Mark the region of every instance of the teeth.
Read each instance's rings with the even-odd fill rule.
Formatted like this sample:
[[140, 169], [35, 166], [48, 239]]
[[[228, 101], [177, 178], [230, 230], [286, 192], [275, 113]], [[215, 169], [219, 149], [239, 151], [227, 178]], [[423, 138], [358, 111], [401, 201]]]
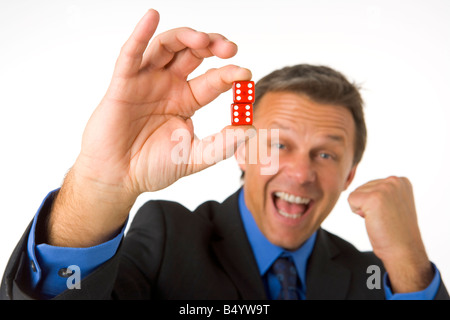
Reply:
[[311, 199], [305, 198], [304, 198], [283, 192], [275, 192], [275, 195], [280, 198], [288, 202], [298, 204], [307, 204], [309, 203]]
[[281, 210], [278, 210], [278, 211], [282, 216], [293, 219], [301, 217], [301, 214], [289, 214]]

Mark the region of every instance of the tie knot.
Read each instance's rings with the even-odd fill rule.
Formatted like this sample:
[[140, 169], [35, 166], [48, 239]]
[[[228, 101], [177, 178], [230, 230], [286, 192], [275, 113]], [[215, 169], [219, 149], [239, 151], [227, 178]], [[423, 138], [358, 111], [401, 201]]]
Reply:
[[281, 286], [281, 290], [278, 299], [285, 300], [296, 300], [300, 298], [297, 291], [298, 287], [298, 281], [297, 272], [294, 264], [289, 258], [285, 257], [280, 257], [273, 263], [272, 268], [274, 274], [280, 282]]

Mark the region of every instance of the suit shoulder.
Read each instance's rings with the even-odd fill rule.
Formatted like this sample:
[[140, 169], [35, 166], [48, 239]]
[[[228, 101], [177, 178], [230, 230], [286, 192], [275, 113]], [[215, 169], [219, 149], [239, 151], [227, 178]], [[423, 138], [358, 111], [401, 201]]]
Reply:
[[188, 224], [191, 225], [198, 223], [206, 223], [211, 220], [215, 208], [220, 205], [220, 204], [215, 201], [207, 201], [199, 205], [196, 209], [192, 210], [177, 202], [166, 200], [150, 200], [143, 204], [138, 210], [133, 218], [132, 225], [133, 227], [138, 226], [146, 228], [146, 226], [153, 225], [157, 225], [161, 226], [173, 222], [180, 226]]
[[192, 210], [181, 204], [175, 201], [163, 200], [150, 200], [142, 205], [142, 206], [138, 211], [139, 214], [143, 213], [154, 212], [169, 213], [167, 214], [187, 215], [191, 216], [192, 214], [206, 217], [207, 216], [218, 206], [221, 204], [212, 200], [201, 203], [198, 207]]

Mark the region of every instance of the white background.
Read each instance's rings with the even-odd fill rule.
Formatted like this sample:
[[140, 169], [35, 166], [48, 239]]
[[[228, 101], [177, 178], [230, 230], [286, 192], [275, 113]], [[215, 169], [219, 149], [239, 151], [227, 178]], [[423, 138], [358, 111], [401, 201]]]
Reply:
[[[187, 26], [206, 32], [220, 32], [239, 45], [239, 54], [230, 60], [208, 59], [192, 76], [231, 63], [251, 68], [255, 81], [275, 69], [288, 65], [307, 63], [328, 65], [342, 72], [351, 80], [363, 85], [369, 136], [367, 149], [354, 182], [322, 226], [351, 242], [361, 250], [370, 250], [363, 219], [351, 213], [346, 200], [349, 192], [369, 180], [395, 175], [407, 176], [413, 183], [422, 235], [431, 260], [436, 263], [445, 282], [450, 286], [450, 217], [447, 202], [449, 198], [450, 118], [448, 94], [450, 90], [450, 0], [362, 1], [304, 0], [206, 1], [185, 0], [123, 1], [49, 1], [1, 0], [0, 5], [0, 204], [0, 273], [2, 275], [11, 252], [47, 193], [59, 186], [79, 151], [81, 135], [87, 120], [107, 88], [116, 58], [123, 43], [148, 8], [155, 8], [161, 13], [161, 22], [157, 33], [176, 27]], [[148, 199], [174, 199], [192, 209], [205, 200], [214, 199], [222, 201], [239, 187], [239, 171], [233, 158], [195, 175], [183, 179], [159, 193], [141, 195], [131, 213]], [[229, 105], [233, 101], [230, 91], [194, 115], [194, 123], [198, 136], [202, 137], [218, 131], [229, 123]]]

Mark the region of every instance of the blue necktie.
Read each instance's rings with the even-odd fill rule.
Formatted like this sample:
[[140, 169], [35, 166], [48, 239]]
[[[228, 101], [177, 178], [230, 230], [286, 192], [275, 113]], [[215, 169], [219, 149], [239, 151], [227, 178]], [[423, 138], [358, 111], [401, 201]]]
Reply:
[[285, 257], [280, 257], [273, 263], [272, 268], [274, 274], [280, 282], [281, 286], [281, 290], [277, 300], [298, 300], [299, 298], [298, 292], [297, 290], [299, 282], [295, 266], [289, 258]]

